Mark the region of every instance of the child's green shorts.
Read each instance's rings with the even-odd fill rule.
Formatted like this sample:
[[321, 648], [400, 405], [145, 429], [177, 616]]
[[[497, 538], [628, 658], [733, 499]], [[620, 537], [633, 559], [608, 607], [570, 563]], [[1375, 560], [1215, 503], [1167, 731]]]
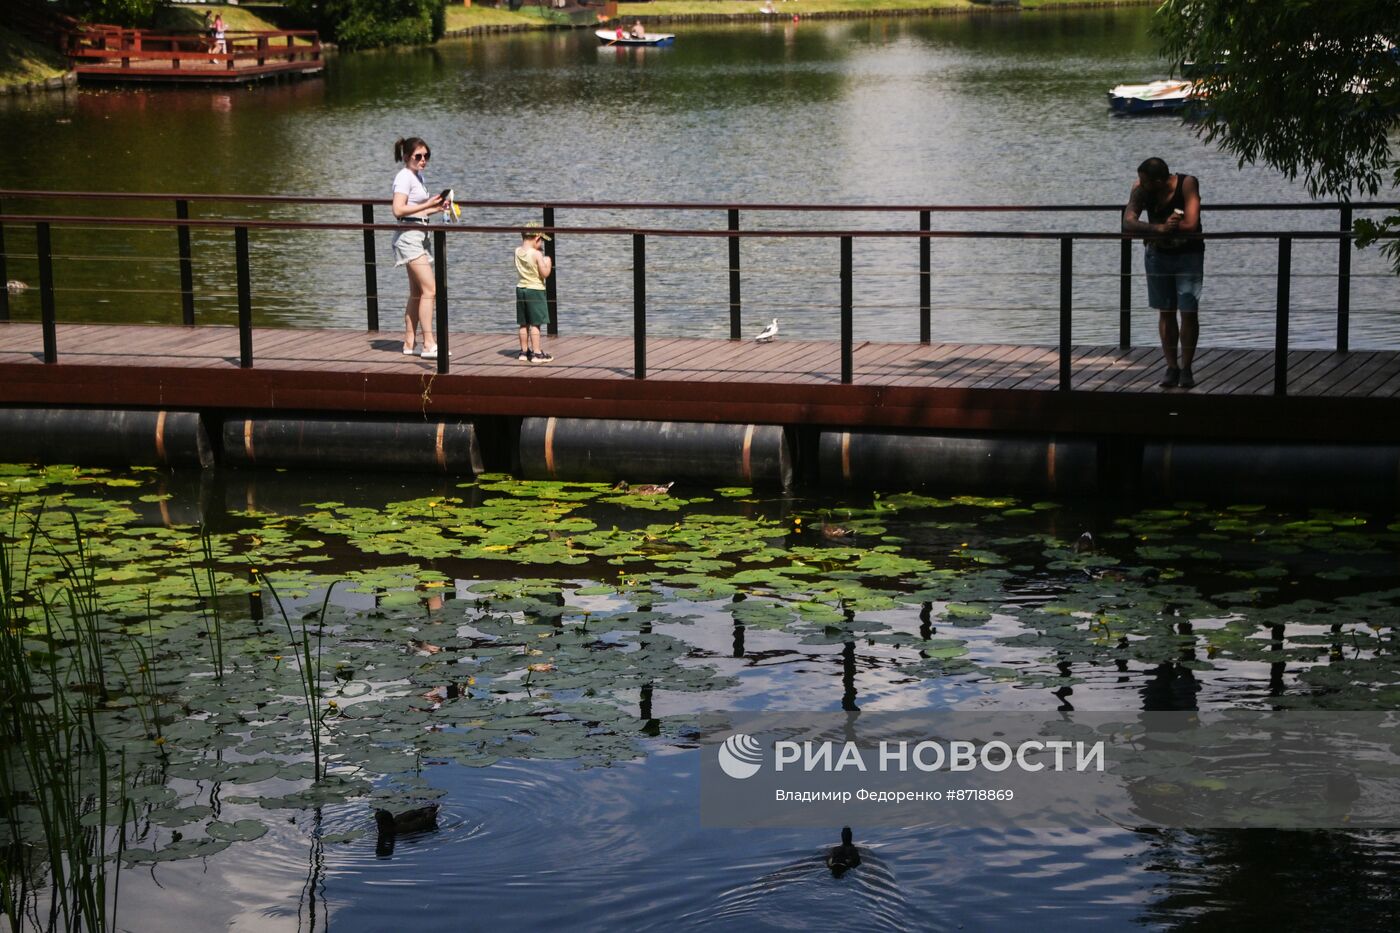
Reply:
[[517, 325], [522, 326], [532, 325], [542, 326], [548, 323], [548, 311], [547, 294], [545, 290], [537, 289], [529, 289], [516, 287], [517, 307]]

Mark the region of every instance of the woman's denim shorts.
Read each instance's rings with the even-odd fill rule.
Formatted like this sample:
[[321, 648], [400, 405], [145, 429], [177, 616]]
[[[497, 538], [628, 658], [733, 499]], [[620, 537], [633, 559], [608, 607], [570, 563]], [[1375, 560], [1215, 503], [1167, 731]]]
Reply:
[[395, 255], [395, 266], [404, 265], [422, 256], [427, 256], [429, 262], [433, 262], [431, 238], [427, 225], [407, 224], [405, 229], [396, 231], [393, 237], [392, 244]]

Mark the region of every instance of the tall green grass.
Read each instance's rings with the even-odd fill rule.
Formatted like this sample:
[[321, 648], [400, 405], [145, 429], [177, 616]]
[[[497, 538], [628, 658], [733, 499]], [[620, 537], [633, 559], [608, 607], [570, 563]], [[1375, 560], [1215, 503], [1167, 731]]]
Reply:
[[[80, 542], [71, 556], [56, 545], [42, 526], [42, 510], [22, 528], [17, 505], [11, 514], [10, 533], [0, 537], [0, 709], [4, 709], [4, 728], [0, 735], [0, 797], [4, 858], [0, 860], [0, 910], [12, 929], [101, 930], [116, 929], [115, 901], [125, 834], [123, 828], [133, 813], [127, 794], [125, 757], [111, 748], [99, 732], [96, 708], [109, 697], [93, 566]], [[56, 591], [34, 591], [26, 584], [35, 548], [45, 543], [65, 568], [67, 583]]]

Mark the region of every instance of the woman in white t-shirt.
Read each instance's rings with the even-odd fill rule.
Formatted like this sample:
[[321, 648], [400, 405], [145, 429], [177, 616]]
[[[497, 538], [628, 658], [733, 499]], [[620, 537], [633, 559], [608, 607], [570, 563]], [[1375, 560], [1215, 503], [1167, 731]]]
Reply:
[[394, 150], [395, 159], [405, 164], [393, 180], [392, 208], [395, 218], [404, 228], [395, 232], [392, 242], [397, 266], [407, 266], [409, 292], [405, 308], [405, 333], [403, 351], [404, 355], [419, 355], [415, 348], [415, 325], [421, 327], [423, 344], [421, 357], [435, 360], [437, 352], [433, 323], [435, 288], [430, 234], [427, 225], [429, 215], [442, 209], [442, 195], [429, 195], [423, 181], [423, 172], [430, 157], [430, 149], [421, 138], [397, 139]]

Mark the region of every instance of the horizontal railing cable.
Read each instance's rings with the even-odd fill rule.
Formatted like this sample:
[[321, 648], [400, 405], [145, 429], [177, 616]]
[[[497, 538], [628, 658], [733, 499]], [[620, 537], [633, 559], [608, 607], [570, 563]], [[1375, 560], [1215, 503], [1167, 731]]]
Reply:
[[[787, 203], [570, 201], [546, 199], [514, 200], [459, 200], [455, 202], [462, 207], [493, 209], [639, 210], [724, 211], [852, 212], [1011, 213], [1016, 212], [1067, 213], [1123, 211], [1123, 204], [964, 205], [934, 204], [793, 204]], [[265, 194], [96, 192], [78, 191], [0, 189], [0, 199], [44, 199], [49, 198], [136, 201], [176, 201], [223, 203], [335, 205], [360, 206], [366, 204], [389, 205], [389, 198]], [[1293, 211], [1337, 210], [1346, 207], [1356, 210], [1392, 210], [1400, 207], [1400, 201], [1229, 202], [1215, 203], [1202, 201], [1203, 211]]]
[[[975, 239], [1113, 241], [1153, 239], [1153, 237], [1114, 231], [890, 230], [832, 230], [752, 229], [738, 230], [678, 228], [555, 226], [538, 228], [543, 232], [569, 235], [744, 239], [784, 238], [805, 239], [839, 239], [845, 237], [861, 239]], [[97, 223], [120, 227], [130, 226], [238, 230], [288, 229], [292, 230], [403, 231], [404, 224], [319, 221], [289, 221], [100, 217], [75, 217], [48, 215], [9, 214], [0, 216], [4, 223], [44, 223], [54, 225]], [[1174, 234], [1178, 238], [1206, 240], [1277, 240], [1281, 235], [1296, 240], [1352, 240], [1355, 236], [1351, 231], [1333, 230], [1277, 231], [1253, 230]], [[475, 234], [519, 234], [519, 226], [444, 224], [428, 226], [432, 230], [454, 235]], [[1400, 239], [1400, 231], [1378, 235], [1385, 239]]]

